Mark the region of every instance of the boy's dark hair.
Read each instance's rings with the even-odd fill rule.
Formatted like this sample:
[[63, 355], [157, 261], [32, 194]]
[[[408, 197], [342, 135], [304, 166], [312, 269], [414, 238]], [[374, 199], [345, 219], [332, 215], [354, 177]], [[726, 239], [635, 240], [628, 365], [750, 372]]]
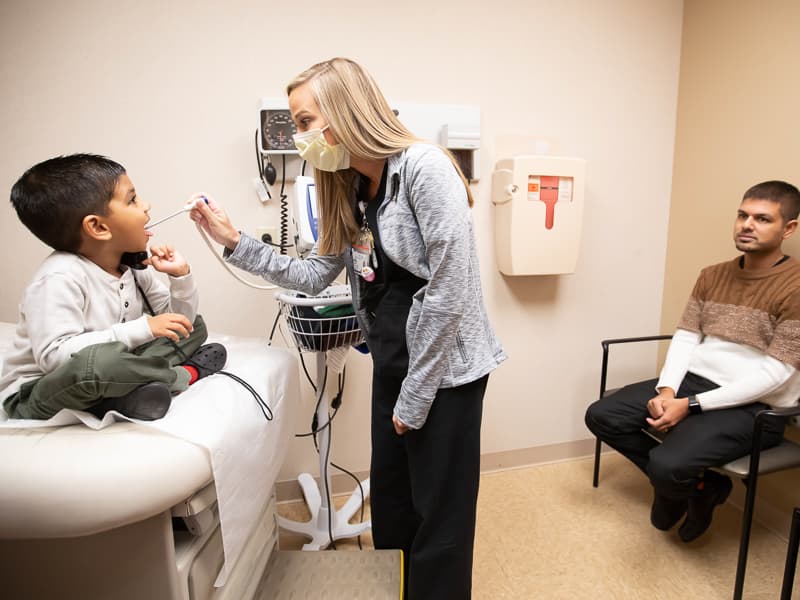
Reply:
[[800, 212], [800, 192], [797, 187], [786, 182], [777, 180], [773, 180], [760, 183], [753, 186], [745, 192], [743, 199], [759, 199], [772, 201], [780, 204], [781, 214], [785, 223], [786, 222], [797, 219]]
[[53, 158], [34, 165], [21, 176], [11, 189], [11, 201], [21, 222], [37, 237], [55, 250], [77, 252], [81, 241], [81, 231], [83, 218], [91, 214], [105, 215], [119, 179], [126, 171], [121, 165], [103, 156], [88, 154], [74, 154]]

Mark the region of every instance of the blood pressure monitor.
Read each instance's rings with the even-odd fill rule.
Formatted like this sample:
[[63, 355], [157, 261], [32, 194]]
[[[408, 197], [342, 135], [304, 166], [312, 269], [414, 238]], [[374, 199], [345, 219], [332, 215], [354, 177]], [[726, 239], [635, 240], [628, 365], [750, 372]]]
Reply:
[[262, 153], [281, 154], [298, 153], [292, 137], [296, 132], [296, 127], [291, 118], [291, 114], [285, 102], [272, 99], [264, 99], [261, 104], [259, 130], [260, 149]]

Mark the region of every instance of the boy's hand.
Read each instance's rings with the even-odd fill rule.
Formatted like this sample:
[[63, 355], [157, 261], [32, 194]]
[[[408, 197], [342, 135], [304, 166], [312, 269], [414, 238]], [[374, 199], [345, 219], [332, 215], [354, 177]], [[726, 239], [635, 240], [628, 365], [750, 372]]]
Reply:
[[151, 257], [144, 262], [151, 265], [158, 271], [177, 277], [187, 275], [190, 270], [187, 261], [170, 245], [162, 246], [150, 246]]
[[175, 313], [163, 313], [155, 316], [148, 317], [148, 321], [152, 334], [157, 338], [162, 337], [166, 337], [176, 342], [180, 341], [181, 337], [186, 338], [193, 330], [192, 324], [186, 316]]

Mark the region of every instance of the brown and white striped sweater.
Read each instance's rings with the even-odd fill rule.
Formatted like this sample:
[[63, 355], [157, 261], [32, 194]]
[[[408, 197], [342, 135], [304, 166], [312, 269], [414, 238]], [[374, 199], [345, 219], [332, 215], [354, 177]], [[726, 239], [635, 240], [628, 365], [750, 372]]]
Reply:
[[688, 370], [720, 384], [719, 388], [696, 396], [704, 410], [724, 408], [750, 403], [757, 400], [775, 406], [788, 406], [796, 403], [800, 392], [800, 274], [800, 261], [790, 258], [777, 266], [756, 271], [743, 271], [738, 258], [708, 267], [701, 271], [680, 321], [659, 380], [658, 387], [671, 387], [676, 390]]

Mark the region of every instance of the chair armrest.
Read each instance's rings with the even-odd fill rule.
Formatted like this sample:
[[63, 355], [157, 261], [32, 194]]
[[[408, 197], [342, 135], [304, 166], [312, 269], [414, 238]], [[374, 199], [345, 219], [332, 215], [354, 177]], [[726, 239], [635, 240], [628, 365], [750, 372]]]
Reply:
[[765, 419], [771, 417], [794, 417], [800, 415], [800, 404], [791, 407], [775, 408], [770, 408], [759, 411], [756, 415], [754, 422], [754, 443], [757, 438], [760, 439], [760, 435], [762, 430]]
[[638, 337], [618, 338], [603, 340], [601, 342], [602, 348], [607, 349], [611, 345], [615, 344], [640, 342], [647, 341], [657, 341], [670, 339], [674, 336], [670, 335], [658, 335]]
[[602, 340], [601, 344], [603, 351], [601, 373], [600, 391], [599, 398], [605, 396], [606, 388], [609, 346], [616, 344], [641, 342], [648, 341], [660, 341], [672, 339], [673, 335], [653, 335], [651, 336], [634, 337], [622, 338], [618, 338]]
[[771, 416], [790, 417], [800, 415], [800, 404], [792, 407], [774, 408], [765, 409], [757, 413], [756, 418], [756, 423], [760, 425], [764, 419]]
[[764, 422], [767, 418], [776, 416], [787, 417], [800, 415], [800, 405], [783, 408], [770, 408], [759, 411], [756, 415], [754, 421], [752, 443], [752, 448], [749, 462], [748, 473], [758, 473], [760, 460], [761, 448], [761, 439]]

